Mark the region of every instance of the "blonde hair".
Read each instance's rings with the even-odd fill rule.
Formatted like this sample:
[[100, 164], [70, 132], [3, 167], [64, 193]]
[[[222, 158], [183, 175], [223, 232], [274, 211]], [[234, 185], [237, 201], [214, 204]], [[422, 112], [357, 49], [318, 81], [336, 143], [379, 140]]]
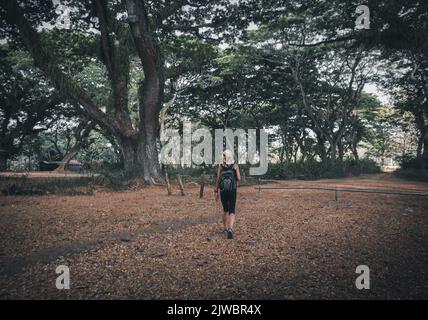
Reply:
[[234, 155], [232, 151], [230, 150], [225, 150], [222, 154], [222, 161], [223, 165], [229, 165], [234, 164]]

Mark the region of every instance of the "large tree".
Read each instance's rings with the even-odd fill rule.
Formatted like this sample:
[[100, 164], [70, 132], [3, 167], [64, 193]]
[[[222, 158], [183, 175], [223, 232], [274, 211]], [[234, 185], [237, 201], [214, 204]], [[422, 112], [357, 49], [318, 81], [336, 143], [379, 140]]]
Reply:
[[[35, 63], [61, 92], [83, 107], [88, 116], [115, 138], [121, 148], [127, 176], [141, 178], [148, 182], [160, 179], [158, 156], [159, 113], [163, 105], [166, 88], [168, 81], [188, 72], [193, 65], [186, 56], [177, 61], [177, 54], [171, 61], [171, 43], [184, 37], [193, 37], [194, 41], [189, 45], [195, 50], [200, 49], [198, 41], [219, 41], [218, 33], [225, 37], [233, 35], [225, 30], [234, 24], [227, 21], [237, 21], [239, 25], [249, 24], [237, 18], [237, 5], [224, 1], [148, 1], [125, 0], [121, 1], [108, 1], [104, 0], [82, 1], [69, 0], [60, 2], [72, 9], [71, 30], [62, 30], [70, 33], [72, 42], [76, 31], [84, 34], [85, 39], [72, 49], [83, 55], [95, 56], [104, 65], [111, 90], [108, 104], [100, 104], [87, 89], [76, 81], [74, 74], [66, 69], [58, 54], [60, 48], [48, 49], [44, 36], [36, 30], [44, 30], [40, 26], [49, 21], [45, 14], [39, 14], [35, 8], [43, 7], [36, 1], [29, 4], [15, 0], [1, 2], [3, 20], [7, 21], [9, 34], [15, 35], [19, 33], [20, 38], [33, 57]], [[129, 99], [130, 71], [133, 64], [143, 72], [138, 85], [138, 117], [133, 117]], [[178, 41], [178, 45], [183, 45], [183, 41]]]

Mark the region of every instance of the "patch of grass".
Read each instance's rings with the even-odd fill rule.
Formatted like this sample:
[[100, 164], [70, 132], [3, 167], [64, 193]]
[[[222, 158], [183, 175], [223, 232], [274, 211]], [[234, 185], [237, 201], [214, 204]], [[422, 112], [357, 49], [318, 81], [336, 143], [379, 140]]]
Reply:
[[60, 177], [44, 178], [30, 178], [25, 175], [18, 177], [6, 177], [0, 176], [0, 189], [2, 195], [47, 195], [51, 194], [72, 195], [93, 195], [94, 193], [96, 184], [95, 177], [90, 176], [86, 177], [70, 177], [64, 178]]

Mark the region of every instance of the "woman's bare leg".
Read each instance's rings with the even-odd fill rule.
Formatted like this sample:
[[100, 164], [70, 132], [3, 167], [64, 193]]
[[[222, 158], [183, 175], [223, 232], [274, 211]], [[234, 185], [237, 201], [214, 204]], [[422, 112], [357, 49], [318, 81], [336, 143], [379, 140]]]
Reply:
[[236, 214], [232, 213], [230, 214], [229, 215], [229, 220], [228, 218], [229, 225], [228, 227], [233, 230], [233, 228], [235, 221], [235, 215]]
[[228, 212], [224, 212], [223, 219], [224, 229], [227, 230], [228, 228], [228, 214], [229, 216]]

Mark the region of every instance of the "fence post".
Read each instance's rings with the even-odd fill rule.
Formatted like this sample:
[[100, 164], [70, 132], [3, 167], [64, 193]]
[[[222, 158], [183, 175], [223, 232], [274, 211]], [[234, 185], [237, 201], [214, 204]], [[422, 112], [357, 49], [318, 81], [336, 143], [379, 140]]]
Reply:
[[205, 169], [202, 173], [200, 180], [200, 192], [199, 197], [202, 198], [203, 198], [204, 191], [205, 179]]
[[182, 196], [185, 196], [184, 186], [181, 178], [181, 175], [177, 175], [177, 178], [179, 186], [181, 193]]
[[336, 188], [335, 193], [336, 209], [339, 209], [339, 192]]
[[167, 189], [168, 194], [169, 196], [172, 195], [172, 191], [170, 182], [168, 173], [165, 169], [165, 178]]

